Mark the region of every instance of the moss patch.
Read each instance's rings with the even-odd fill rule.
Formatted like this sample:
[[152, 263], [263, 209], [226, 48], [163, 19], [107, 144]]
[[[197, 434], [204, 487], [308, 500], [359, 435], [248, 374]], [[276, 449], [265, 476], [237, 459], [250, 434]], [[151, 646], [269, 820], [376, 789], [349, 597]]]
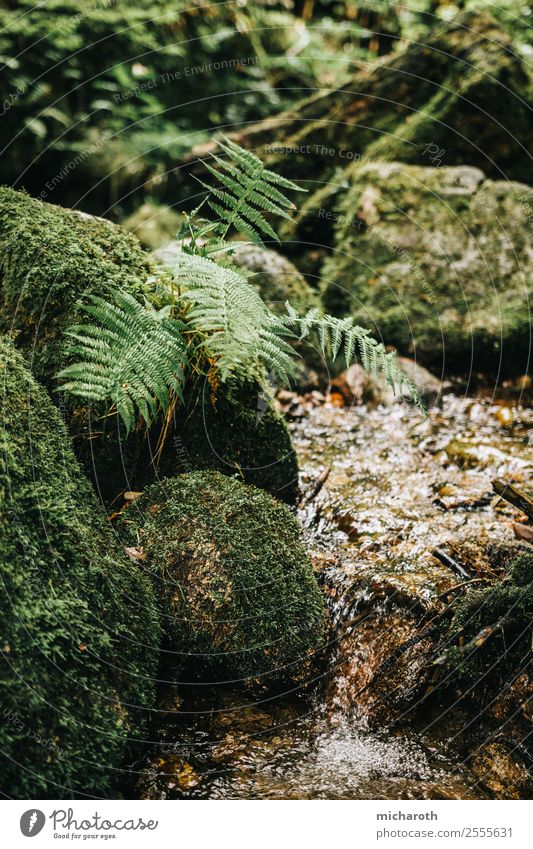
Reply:
[[217, 470], [265, 490], [283, 501], [294, 503], [298, 495], [298, 462], [285, 421], [276, 410], [268, 393], [258, 383], [230, 381], [221, 385], [213, 392], [207, 381], [201, 380], [190, 388], [186, 406], [176, 410], [173, 432], [167, 440], [165, 450], [159, 466], [159, 475], [164, 476], [184, 471], [203, 470]]
[[466, 167], [434, 168], [382, 163], [361, 166], [352, 172], [350, 186], [335, 213], [335, 242], [337, 249], [324, 266], [322, 289], [325, 308], [336, 314], [351, 313], [361, 325], [371, 327], [388, 344], [394, 344], [403, 354], [414, 355], [434, 370], [462, 374], [475, 370], [521, 374], [526, 372], [530, 342], [530, 321], [524, 305], [533, 295], [530, 278], [533, 267], [528, 245], [533, 189], [524, 185], [487, 180], [479, 169]]
[[251, 678], [260, 688], [307, 681], [325, 639], [326, 625], [323, 600], [309, 560], [300, 541], [298, 524], [288, 509], [265, 493], [215, 472], [201, 472], [167, 479], [152, 487], [125, 512], [123, 520], [128, 540], [142, 547], [159, 597], [167, 647], [171, 659], [181, 667], [184, 675], [201, 679], [239, 682]]
[[0, 338], [1, 411], [0, 492], [0, 548], [2, 637], [0, 675], [3, 720], [0, 732], [4, 791], [15, 798], [68, 797], [84, 794], [102, 796], [115, 794], [126, 774], [121, 772], [130, 741], [143, 729], [152, 704], [159, 632], [151, 586], [138, 567], [123, 554], [102, 514], [93, 492], [77, 464], [62, 419], [43, 388], [36, 383], [6, 337]]
[[78, 320], [80, 300], [91, 294], [105, 296], [119, 288], [134, 293], [140, 291], [150, 270], [147, 257], [135, 238], [110, 222], [36, 200], [23, 193], [4, 187], [0, 189], [0, 330], [5, 333], [16, 333], [16, 344], [30, 358], [32, 370], [36, 377], [50, 385], [54, 376], [63, 365], [64, 329]]

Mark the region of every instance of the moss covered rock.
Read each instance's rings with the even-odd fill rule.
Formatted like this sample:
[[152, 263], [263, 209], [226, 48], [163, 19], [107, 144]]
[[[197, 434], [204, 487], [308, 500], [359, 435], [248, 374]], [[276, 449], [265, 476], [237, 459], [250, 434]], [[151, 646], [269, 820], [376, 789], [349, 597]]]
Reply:
[[52, 399], [62, 408], [73, 438], [76, 454], [104, 500], [110, 504], [122, 491], [133, 486], [138, 460], [142, 450], [141, 434], [135, 433], [128, 441], [117, 417], [106, 417], [107, 407], [103, 404], [88, 411], [79, 400], [59, 395], [54, 377], [64, 365], [65, 330], [80, 319], [80, 305], [89, 295], [110, 296], [119, 288], [134, 294], [141, 292], [151, 269], [148, 257], [134, 237], [121, 228], [105, 220], [49, 204], [8, 188], [0, 188], [0, 332], [9, 333], [25, 356], [34, 375], [52, 391]]
[[268, 688], [290, 682], [302, 684], [309, 678], [315, 660], [325, 642], [326, 624], [323, 600], [309, 560], [300, 541], [298, 524], [288, 508], [261, 491], [216, 472], [200, 472], [167, 479], [152, 487], [126, 510], [123, 520], [126, 536], [141, 546], [159, 598], [167, 651], [184, 675], [207, 680], [241, 682], [245, 679], [254, 679], [256, 685]]
[[123, 227], [134, 235], [146, 249], [153, 251], [159, 248], [174, 237], [181, 223], [181, 217], [177, 211], [168, 206], [148, 201], [137, 208], [134, 212], [121, 222]]
[[23, 193], [0, 187], [0, 331], [7, 333], [16, 333], [16, 344], [31, 360], [32, 372], [49, 385], [63, 365], [64, 330], [78, 319], [81, 300], [91, 294], [105, 296], [119, 288], [134, 293], [140, 291], [150, 271], [148, 258], [135, 238], [119, 227], [107, 221], [37, 200]]
[[352, 314], [360, 324], [372, 327], [383, 340], [435, 370], [466, 374], [472, 371], [526, 373], [530, 339], [530, 320], [524, 306], [533, 295], [532, 283], [533, 261], [528, 247], [531, 215], [533, 210], [533, 189], [522, 184], [487, 180], [479, 169], [467, 167], [437, 168], [392, 164], [364, 164], [352, 172], [350, 187], [333, 214], [336, 250], [324, 266], [322, 289], [325, 308], [337, 315]]
[[238, 243], [231, 255], [231, 262], [251, 275], [249, 281], [257, 290], [269, 308], [275, 312], [285, 312], [285, 302], [289, 301], [296, 309], [304, 311], [318, 305], [318, 292], [308, 284], [305, 278], [288, 259], [275, 251], [266, 249], [257, 245], [246, 243]]
[[2, 640], [0, 679], [3, 719], [0, 732], [3, 792], [16, 798], [69, 797], [82, 794], [102, 796], [114, 794], [126, 774], [121, 773], [128, 747], [146, 723], [153, 700], [153, 678], [156, 670], [159, 630], [151, 586], [139, 567], [122, 553], [75, 458], [62, 419], [45, 392], [31, 376], [23, 360], [6, 338], [0, 337], [0, 444], [0, 548]]
[[[55, 387], [54, 377], [63, 365], [64, 330], [78, 319], [80, 301], [91, 293], [105, 296], [120, 288], [134, 294], [141, 291], [151, 270], [148, 257], [135, 238], [110, 222], [47, 204], [3, 187], [0, 191], [0, 330], [14, 334], [15, 343], [24, 353], [34, 374], [49, 387]], [[219, 387], [216, 406], [212, 406], [208, 390], [207, 397], [191, 388], [189, 409], [178, 409], [175, 432], [169, 446], [179, 446], [170, 459], [170, 471], [182, 470], [181, 446], [185, 444], [188, 455], [186, 469], [217, 468], [230, 473], [242, 471], [244, 479], [289, 500], [295, 499], [297, 488], [297, 463], [284, 422], [254, 383], [232, 388]], [[75, 451], [104, 502], [113, 505], [125, 490], [134, 490], [154, 480], [158, 473], [156, 456], [160, 422], [148, 434], [140, 428], [127, 437], [118, 416], [107, 416], [106, 405], [88, 411], [78, 399], [62, 398], [56, 391], [51, 396], [63, 409], [74, 443]]]
[[266, 490], [277, 498], [293, 504], [298, 496], [298, 462], [285, 421], [275, 408], [269, 393], [258, 383], [251, 381], [240, 382], [233, 380], [214, 388], [206, 381], [200, 380], [188, 393], [186, 406], [176, 409], [172, 432], [167, 438], [164, 450], [158, 464], [159, 475], [164, 476], [192, 470], [216, 470], [230, 476], [237, 476], [245, 482]]

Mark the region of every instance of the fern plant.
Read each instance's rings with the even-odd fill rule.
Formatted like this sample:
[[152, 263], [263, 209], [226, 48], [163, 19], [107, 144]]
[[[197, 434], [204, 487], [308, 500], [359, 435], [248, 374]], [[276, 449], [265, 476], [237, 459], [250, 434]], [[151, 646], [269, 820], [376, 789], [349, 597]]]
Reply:
[[[301, 316], [287, 302], [285, 314], [273, 315], [242, 271], [231, 265], [232, 242], [227, 236], [244, 233], [251, 242], [262, 244], [263, 236], [278, 237], [265, 215], [288, 216], [293, 205], [281, 189], [297, 190], [296, 184], [266, 169], [259, 158], [224, 138], [219, 147], [228, 159], [213, 154], [217, 169], [207, 162], [206, 167], [218, 185], [202, 184], [208, 193], [198, 208], [188, 216], [178, 234], [181, 246], [169, 281], [163, 274], [157, 286], [147, 293], [148, 303], [143, 305], [126, 293], [118, 293], [113, 304], [95, 298], [85, 309], [98, 323], [75, 326], [68, 331], [68, 353], [77, 359], [57, 376], [65, 382], [61, 388], [92, 401], [110, 401], [129, 430], [139, 415], [148, 424], [158, 412], [167, 412], [171, 398], [181, 399], [188, 366], [202, 355], [211, 370], [214, 363], [221, 381], [233, 375], [244, 377], [257, 374], [258, 366], [286, 382], [294, 371], [294, 350], [290, 342], [317, 333], [323, 353], [334, 360], [342, 349], [347, 368], [357, 357], [367, 371], [381, 372], [396, 392], [406, 388], [415, 403], [423, 408], [415, 386], [398, 367], [395, 355], [349, 318], [339, 319], [314, 309]], [[206, 203], [216, 217], [213, 221], [199, 216]], [[165, 301], [163, 309], [156, 310], [150, 301]]]
[[81, 359], [62, 370], [57, 377], [63, 380], [62, 389], [91, 401], [110, 401], [122, 419], [128, 431], [133, 428], [138, 412], [145, 422], [149, 423], [159, 407], [166, 410], [172, 393], [181, 398], [188, 362], [183, 323], [169, 316], [168, 306], [158, 311], [147, 308], [126, 292], [117, 292], [114, 304], [94, 296], [82, 309], [98, 323], [75, 325], [67, 331], [69, 352], [73, 356], [79, 355]]

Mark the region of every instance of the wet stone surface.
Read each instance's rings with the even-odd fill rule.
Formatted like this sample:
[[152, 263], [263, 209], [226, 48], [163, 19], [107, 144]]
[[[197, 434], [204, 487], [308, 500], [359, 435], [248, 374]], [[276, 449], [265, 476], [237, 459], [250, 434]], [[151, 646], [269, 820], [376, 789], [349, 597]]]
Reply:
[[[426, 420], [404, 403], [370, 409], [363, 405], [350, 408], [324, 403], [324, 397], [301, 403], [290, 425], [302, 468], [303, 505], [299, 511], [306, 541], [329, 602], [333, 624], [328, 669], [312, 696], [292, 692], [258, 704], [245, 694], [212, 687], [172, 688], [162, 696], [155, 731], [154, 756], [142, 766], [135, 794], [144, 798], [414, 798], [488, 798], [502, 793], [487, 764], [491, 749], [479, 745], [479, 757], [465, 757], [464, 732], [471, 724], [471, 716], [445, 711], [441, 720], [413, 721], [395, 708], [397, 694], [419, 675], [417, 651], [397, 661], [398, 685], [390, 675], [383, 685], [378, 672], [398, 645], [417, 635], [417, 622], [460, 578], [431, 554], [438, 547], [474, 576], [491, 575], [493, 551], [515, 545], [512, 524], [520, 520], [520, 512], [493, 496], [491, 481], [498, 476], [527, 487], [533, 468], [533, 412], [507, 401], [446, 395]], [[329, 474], [319, 493], [305, 505], [306, 497], [329, 466]]]

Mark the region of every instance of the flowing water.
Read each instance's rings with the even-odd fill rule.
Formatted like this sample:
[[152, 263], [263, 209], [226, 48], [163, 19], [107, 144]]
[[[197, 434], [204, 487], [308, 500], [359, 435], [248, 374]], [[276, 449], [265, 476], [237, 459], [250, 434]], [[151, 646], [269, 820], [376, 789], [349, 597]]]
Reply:
[[[290, 693], [259, 703], [244, 695], [210, 687], [169, 690], [162, 695], [153, 756], [142, 768], [135, 794], [147, 798], [384, 798], [485, 798], [485, 793], [465, 757], [464, 740], [473, 718], [445, 710], [441, 718], [412, 721], [401, 713], [389, 724], [390, 697], [369, 685], [383, 660], [414, 631], [413, 612], [429, 608], [437, 595], [461, 580], [431, 555], [436, 548], [449, 553], [455, 560], [491, 574], [486, 550], [511, 543], [517, 512], [492, 496], [491, 481], [495, 476], [526, 483], [533, 468], [533, 416], [531, 410], [489, 398], [460, 398], [448, 394], [426, 419], [403, 403], [369, 409], [365, 406], [346, 408], [294, 398], [286, 406], [301, 464], [303, 490], [309, 495], [299, 511], [305, 538], [328, 598], [335, 629], [328, 670], [313, 696]], [[409, 668], [401, 669], [398, 690], [417, 677], [416, 659]], [[316, 496], [317, 481], [329, 476]]]

